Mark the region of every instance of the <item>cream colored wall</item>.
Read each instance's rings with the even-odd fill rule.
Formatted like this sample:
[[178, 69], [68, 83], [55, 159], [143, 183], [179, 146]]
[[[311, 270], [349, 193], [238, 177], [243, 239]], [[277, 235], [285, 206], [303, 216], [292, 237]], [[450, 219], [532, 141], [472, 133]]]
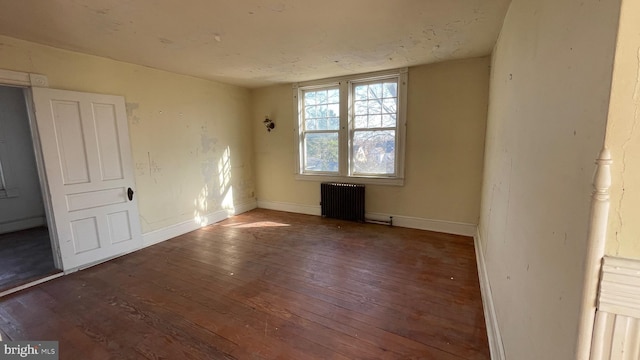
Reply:
[[573, 0], [512, 0], [499, 39], [493, 53], [479, 234], [507, 359], [558, 360], [574, 359], [588, 225], [592, 176], [594, 169], [594, 161], [602, 147], [606, 122], [619, 1]]
[[[143, 233], [185, 221], [193, 220], [196, 216], [213, 212], [222, 208], [245, 203], [253, 202], [254, 182], [252, 160], [252, 141], [250, 121], [250, 93], [247, 89], [170, 73], [99, 57], [85, 55], [0, 36], [0, 69], [38, 73], [48, 76], [50, 87], [69, 90], [123, 95], [127, 103], [132, 152], [135, 166], [136, 184]], [[227, 149], [230, 161], [226, 166], [220, 163]]]
[[[478, 222], [478, 215], [487, 104], [489, 61], [488, 57], [484, 57], [409, 68], [405, 186], [400, 187], [367, 185], [366, 196], [366, 211], [370, 212], [474, 224]], [[319, 207], [320, 187], [318, 182], [298, 180], [294, 178], [294, 124], [292, 92], [292, 85], [281, 85], [252, 90], [257, 189], [257, 196], [260, 201], [281, 202], [305, 206]], [[269, 134], [260, 122], [266, 114], [276, 121], [276, 129]]]
[[640, 118], [640, 23], [637, 18], [640, 13], [640, 1], [622, 0], [621, 17], [614, 66], [606, 144], [611, 151], [613, 161], [612, 170], [611, 204], [606, 249], [606, 254], [630, 258], [640, 259], [640, 130], [639, 126]]

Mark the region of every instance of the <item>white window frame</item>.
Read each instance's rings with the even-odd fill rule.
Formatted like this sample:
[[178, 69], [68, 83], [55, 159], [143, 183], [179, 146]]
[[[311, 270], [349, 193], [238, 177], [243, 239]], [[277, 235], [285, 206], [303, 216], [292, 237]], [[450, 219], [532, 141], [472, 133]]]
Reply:
[[[337, 172], [327, 171], [314, 171], [304, 172], [305, 155], [304, 146], [305, 146], [304, 142], [305, 140], [304, 133], [337, 133], [339, 146], [338, 153], [338, 158], [342, 158], [342, 153], [341, 149], [343, 141], [342, 140], [342, 119], [340, 123], [338, 130], [313, 130], [305, 131], [302, 123], [303, 119], [303, 106], [298, 114], [298, 123], [300, 131], [298, 133], [300, 136], [299, 142], [300, 146], [299, 154], [300, 158], [300, 173], [304, 173], [305, 175], [328, 176], [339, 176], [342, 172], [342, 165], [339, 160], [339, 167]], [[340, 114], [343, 111], [342, 106], [343, 99], [342, 98], [342, 91], [340, 82], [331, 82], [325, 84], [314, 86], [315, 85], [298, 88], [299, 93], [299, 97], [303, 102], [303, 98], [302, 94], [306, 91], [323, 90], [329, 90], [338, 89], [340, 93]]]
[[[294, 141], [295, 147], [295, 160], [294, 169], [297, 180], [359, 182], [357, 183], [404, 186], [404, 169], [406, 134], [406, 121], [408, 70], [405, 68], [392, 70], [305, 82], [293, 84], [293, 102], [295, 121]], [[395, 154], [395, 167], [396, 173], [392, 175], [374, 175], [354, 174], [351, 158], [354, 119], [352, 110], [353, 98], [352, 90], [354, 85], [369, 82], [381, 81], [396, 77], [398, 81], [398, 94]], [[302, 112], [305, 108], [302, 104], [304, 91], [318, 89], [336, 87], [340, 88], [340, 116], [339, 139], [339, 173], [305, 172], [303, 167], [304, 155], [304, 131], [302, 121]]]

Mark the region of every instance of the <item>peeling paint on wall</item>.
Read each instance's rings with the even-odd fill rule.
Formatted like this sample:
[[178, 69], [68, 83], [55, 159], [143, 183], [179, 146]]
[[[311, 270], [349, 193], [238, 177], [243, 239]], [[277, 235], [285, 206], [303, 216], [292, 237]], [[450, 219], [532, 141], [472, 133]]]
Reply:
[[201, 135], [201, 150], [202, 154], [205, 154], [210, 152], [215, 153], [216, 151], [215, 146], [217, 142], [217, 139], [212, 137], [207, 134], [203, 132]]
[[152, 174], [159, 173], [161, 172], [161, 168], [158, 165], [155, 160], [152, 160], [150, 152], [148, 152], [148, 156], [149, 172], [150, 176]]
[[151, 152], [147, 152], [147, 161], [141, 162], [135, 162], [135, 173], [137, 177], [149, 176], [157, 185], [157, 178], [155, 175], [161, 174], [162, 168], [158, 164], [151, 156]]
[[148, 167], [148, 166], [146, 162], [136, 162], [135, 165], [136, 171], [136, 175], [139, 176], [143, 176], [146, 174], [146, 170]]
[[127, 116], [129, 121], [131, 125], [136, 125], [140, 123], [140, 118], [137, 114], [136, 111], [139, 107], [139, 103], [132, 103], [128, 102], [125, 104]]
[[217, 171], [216, 162], [214, 158], [209, 158], [202, 162], [201, 167], [201, 171], [204, 181], [205, 185], [210, 183], [215, 179], [215, 175]]

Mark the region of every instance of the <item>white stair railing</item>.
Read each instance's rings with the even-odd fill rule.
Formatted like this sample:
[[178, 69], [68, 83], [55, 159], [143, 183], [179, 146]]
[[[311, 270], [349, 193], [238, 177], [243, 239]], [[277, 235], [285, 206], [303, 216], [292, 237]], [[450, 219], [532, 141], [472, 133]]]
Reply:
[[596, 311], [598, 286], [603, 257], [604, 257], [607, 227], [610, 203], [611, 171], [611, 152], [605, 147], [601, 152], [596, 162], [597, 166], [594, 177], [589, 224], [587, 248], [580, 315], [576, 353], [576, 360], [588, 360], [590, 356], [591, 345]]

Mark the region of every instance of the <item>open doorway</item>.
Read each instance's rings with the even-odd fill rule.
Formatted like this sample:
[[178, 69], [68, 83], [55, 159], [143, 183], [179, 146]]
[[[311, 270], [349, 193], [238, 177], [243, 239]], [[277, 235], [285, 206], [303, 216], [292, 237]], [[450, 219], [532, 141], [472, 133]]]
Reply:
[[27, 106], [23, 89], [18, 87], [0, 86], [0, 293], [59, 272], [55, 265], [41, 188], [41, 183], [36, 162]]

